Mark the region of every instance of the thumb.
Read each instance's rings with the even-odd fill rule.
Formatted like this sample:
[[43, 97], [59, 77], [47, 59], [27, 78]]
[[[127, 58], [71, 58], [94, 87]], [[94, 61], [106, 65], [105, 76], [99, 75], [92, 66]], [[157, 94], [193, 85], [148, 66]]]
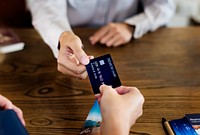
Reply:
[[76, 54], [75, 52], [75, 54], [77, 58], [80, 62], [81, 64], [85, 65], [89, 64], [90, 61], [86, 53], [82, 50], [78, 50]]
[[73, 50], [76, 57], [80, 62], [81, 64], [86, 65], [89, 63], [89, 59], [87, 55], [83, 50], [81, 46], [78, 46], [73, 49], [75, 50]]
[[[60, 37], [61, 48], [64, 48], [60, 50], [64, 50], [62, 51], [66, 52], [66, 48], [69, 52], [70, 53], [74, 53], [75, 55], [75, 56], [81, 64], [86, 65], [89, 63], [89, 59], [85, 52], [84, 52], [82, 48], [83, 46], [83, 45], [80, 38], [77, 36], [72, 32], [66, 31], [68, 32], [63, 32]], [[70, 48], [70, 52], [69, 50]], [[76, 63], [78, 63], [77, 61]]]
[[110, 86], [104, 84], [99, 87], [101, 88], [99, 88], [102, 95], [105, 93], [117, 93], [115, 89], [114, 89]]

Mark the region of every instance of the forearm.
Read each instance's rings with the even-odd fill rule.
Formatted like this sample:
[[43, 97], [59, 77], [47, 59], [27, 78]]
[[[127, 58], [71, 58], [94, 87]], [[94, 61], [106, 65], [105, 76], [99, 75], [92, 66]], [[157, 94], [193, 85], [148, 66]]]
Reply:
[[113, 119], [111, 118], [107, 119], [109, 120], [103, 121], [101, 129], [101, 135], [113, 135], [111, 134], [116, 135], [129, 135], [129, 132], [130, 128], [129, 123], [126, 122], [128, 121], [123, 122], [123, 120], [118, 119], [119, 117], [115, 120], [113, 117]]
[[32, 16], [32, 21], [33, 25], [35, 28], [39, 33], [47, 45], [49, 45], [53, 52], [55, 57], [57, 58], [58, 54], [58, 52], [57, 47], [59, 38], [62, 32], [67, 31], [71, 31], [71, 28], [67, 18], [66, 7], [67, 7], [66, 2], [65, 0], [27, 0], [28, 7], [31, 12]]
[[[64, 20], [59, 22], [60, 21], [54, 21], [50, 23], [46, 20], [47, 21], [38, 22], [33, 24], [35, 29], [38, 31], [40, 35], [43, 39], [46, 44], [49, 45], [49, 46], [52, 50], [55, 57], [57, 58], [58, 54], [58, 49], [57, 49], [60, 36], [64, 31], [72, 31], [70, 27], [71, 26], [62, 25], [61, 22], [64, 24], [68, 24], [63, 22], [65, 22]], [[46, 26], [47, 26], [48, 26], [47, 28]], [[45, 30], [45, 26], [46, 28]], [[45, 22], [47, 23], [44, 23]]]

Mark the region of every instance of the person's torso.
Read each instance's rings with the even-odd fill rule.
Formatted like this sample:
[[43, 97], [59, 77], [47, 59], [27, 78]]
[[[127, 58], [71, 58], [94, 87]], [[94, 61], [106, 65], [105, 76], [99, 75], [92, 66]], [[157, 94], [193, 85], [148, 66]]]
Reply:
[[72, 27], [73, 26], [101, 26], [106, 24], [110, 22], [120, 22], [138, 13], [140, 0], [67, 0], [67, 12], [69, 21]]

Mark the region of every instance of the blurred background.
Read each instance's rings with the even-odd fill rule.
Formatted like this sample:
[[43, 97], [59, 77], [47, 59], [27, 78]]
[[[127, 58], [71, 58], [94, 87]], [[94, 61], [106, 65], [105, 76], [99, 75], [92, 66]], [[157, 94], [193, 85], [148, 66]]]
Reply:
[[[25, 0], [1, 0], [0, 3], [0, 24], [1, 26], [4, 25], [16, 27], [31, 27], [31, 18], [30, 14], [26, 8]], [[170, 27], [183, 27], [200, 25], [200, 0], [174, 0], [174, 2], [176, 5], [176, 13], [167, 26]]]
[[171, 20], [171, 22], [167, 25], [170, 27], [183, 27], [193, 25], [200, 25], [200, 0], [174, 0], [174, 2], [176, 5], [176, 12], [174, 16]]
[[30, 14], [26, 8], [25, 0], [0, 0], [0, 26], [4, 25], [8, 26], [19, 27], [31, 27], [31, 18]]

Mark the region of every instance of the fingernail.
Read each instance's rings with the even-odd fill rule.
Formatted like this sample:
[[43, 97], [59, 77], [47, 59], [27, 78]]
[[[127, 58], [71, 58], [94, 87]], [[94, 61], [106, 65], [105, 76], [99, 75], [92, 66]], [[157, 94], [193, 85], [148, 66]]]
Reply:
[[81, 62], [83, 65], [87, 65], [89, 62], [89, 60], [87, 56], [82, 56], [81, 58]]

